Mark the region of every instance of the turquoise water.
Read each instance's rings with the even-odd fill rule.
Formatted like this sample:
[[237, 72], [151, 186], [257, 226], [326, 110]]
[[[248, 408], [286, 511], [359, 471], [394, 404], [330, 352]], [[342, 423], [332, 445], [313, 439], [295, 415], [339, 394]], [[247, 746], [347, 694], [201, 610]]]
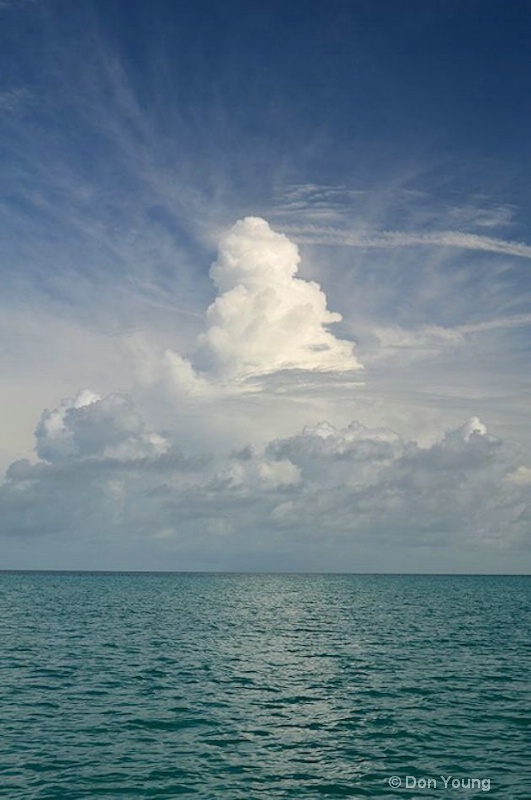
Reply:
[[[352, 797], [357, 798], [467, 798], [492, 796], [514, 800], [531, 797], [529, 755], [531, 742], [530, 729], [531, 579], [527, 577], [6, 573], [0, 575], [0, 613], [3, 650], [1, 676], [0, 794], [12, 800], [151, 798], [243, 799]], [[390, 776], [403, 782], [399, 789], [389, 786]]]

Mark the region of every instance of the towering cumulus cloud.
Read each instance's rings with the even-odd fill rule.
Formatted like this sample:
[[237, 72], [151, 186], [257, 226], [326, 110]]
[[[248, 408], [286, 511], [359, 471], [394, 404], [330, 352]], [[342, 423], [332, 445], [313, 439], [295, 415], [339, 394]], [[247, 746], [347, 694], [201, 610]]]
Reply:
[[282, 370], [329, 371], [346, 372], [361, 368], [353, 352], [353, 343], [336, 338], [328, 329], [329, 325], [341, 320], [341, 315], [327, 310], [326, 296], [317, 283], [296, 277], [300, 258], [297, 246], [284, 235], [273, 231], [264, 219], [248, 217], [235, 224], [220, 242], [218, 257], [211, 268], [210, 274], [219, 292], [218, 297], [207, 310], [205, 331], [201, 336], [196, 360], [206, 374], [215, 379], [238, 380], [270, 374]]

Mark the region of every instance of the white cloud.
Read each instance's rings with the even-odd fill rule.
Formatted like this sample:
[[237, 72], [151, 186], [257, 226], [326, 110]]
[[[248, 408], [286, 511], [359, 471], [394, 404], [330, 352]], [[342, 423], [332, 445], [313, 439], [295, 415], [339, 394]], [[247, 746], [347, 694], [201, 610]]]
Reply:
[[205, 380], [221, 383], [235, 383], [284, 371], [294, 370], [321, 373], [343, 373], [361, 369], [361, 365], [355, 356], [353, 343], [336, 337], [329, 329], [329, 325], [341, 321], [341, 315], [328, 310], [326, 296], [317, 283], [296, 277], [300, 258], [297, 247], [285, 236], [272, 230], [264, 219], [248, 217], [236, 223], [220, 242], [218, 257], [209, 272], [220, 294], [206, 311], [206, 329], [199, 339], [197, 352], [190, 361], [169, 350], [164, 358], [175, 383], [194, 394], [206, 390]]
[[171, 349], [167, 349], [163, 354], [162, 365], [163, 374], [167, 377], [170, 386], [180, 393], [190, 397], [202, 396], [203, 397], [211, 395], [214, 387], [210, 384], [208, 380], [197, 373], [194, 369], [190, 361]]
[[481, 436], [485, 436], [487, 433], [487, 427], [481, 422], [477, 416], [473, 416], [459, 431], [466, 442], [469, 442], [472, 436], [476, 435]]
[[60, 405], [51, 411], [44, 411], [35, 431], [37, 453], [40, 458], [53, 463], [75, 458], [98, 457], [138, 458], [164, 453], [169, 447], [164, 438], [156, 434], [146, 431], [131, 399], [124, 395], [112, 394], [102, 399], [97, 393], [87, 389], [79, 392], [76, 397], [63, 400]]
[[137, 395], [148, 418], [171, 431], [193, 451], [202, 452], [205, 448], [217, 452], [251, 443], [262, 445], [276, 436], [288, 435], [302, 426], [325, 416], [343, 424], [351, 415], [352, 393], [360, 389], [364, 372], [354, 352], [354, 343], [334, 335], [329, 329], [341, 316], [328, 310], [326, 295], [317, 283], [297, 277], [299, 255], [297, 247], [283, 235], [273, 231], [263, 219], [251, 217], [239, 221], [220, 239], [218, 255], [210, 271], [218, 295], [205, 312], [203, 330], [197, 332], [194, 343], [178, 335], [179, 347], [168, 348], [169, 331], [166, 338], [138, 332], [129, 337], [126, 344], [137, 367]]
[[265, 460], [259, 465], [259, 476], [264, 485], [274, 489], [284, 486], [291, 486], [300, 483], [300, 470], [288, 460], [270, 461]]
[[244, 449], [241, 453], [227, 459], [213, 477], [211, 486], [217, 488], [222, 487], [247, 497], [258, 491], [263, 491], [267, 492], [299, 484], [301, 478], [300, 469], [287, 459], [269, 459], [260, 455], [256, 456], [248, 449]]

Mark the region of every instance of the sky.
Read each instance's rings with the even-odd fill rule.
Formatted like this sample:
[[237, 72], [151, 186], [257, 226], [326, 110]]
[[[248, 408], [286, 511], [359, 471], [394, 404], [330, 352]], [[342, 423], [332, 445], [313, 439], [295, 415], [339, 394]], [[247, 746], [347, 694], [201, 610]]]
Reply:
[[531, 5], [519, 0], [291, 0], [197, 0], [193, 3], [165, 0], [0, 0], [0, 255], [0, 569], [44, 569], [528, 573], [531, 565], [531, 391], [530, 63], [528, 41]]

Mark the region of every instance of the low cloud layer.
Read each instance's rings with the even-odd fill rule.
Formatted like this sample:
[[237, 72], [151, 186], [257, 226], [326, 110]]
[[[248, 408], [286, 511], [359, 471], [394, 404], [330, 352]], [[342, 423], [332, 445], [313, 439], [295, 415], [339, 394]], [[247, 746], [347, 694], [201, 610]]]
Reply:
[[[452, 553], [453, 566], [488, 563], [501, 557], [517, 567], [520, 553], [530, 546], [531, 486], [529, 466], [516, 463], [502, 443], [490, 436], [478, 417], [445, 434], [436, 444], [424, 448], [385, 428], [369, 429], [357, 421], [341, 430], [328, 423], [307, 427], [295, 436], [274, 440], [258, 451], [249, 447], [221, 456], [186, 457], [176, 443], [146, 429], [131, 399], [120, 394], [102, 398], [85, 390], [75, 398], [63, 401], [56, 409], [44, 412], [35, 432], [39, 462], [17, 461], [11, 465], [0, 488], [1, 532], [18, 558], [30, 540], [35, 559], [52, 547], [56, 555], [52, 567], [72, 566], [62, 548], [79, 562], [86, 550], [91, 552], [87, 567], [194, 569], [284, 568], [353, 570], [373, 568], [394, 553], [430, 554], [428, 569], [436, 571]], [[396, 569], [407, 569], [407, 563], [396, 563]]]

